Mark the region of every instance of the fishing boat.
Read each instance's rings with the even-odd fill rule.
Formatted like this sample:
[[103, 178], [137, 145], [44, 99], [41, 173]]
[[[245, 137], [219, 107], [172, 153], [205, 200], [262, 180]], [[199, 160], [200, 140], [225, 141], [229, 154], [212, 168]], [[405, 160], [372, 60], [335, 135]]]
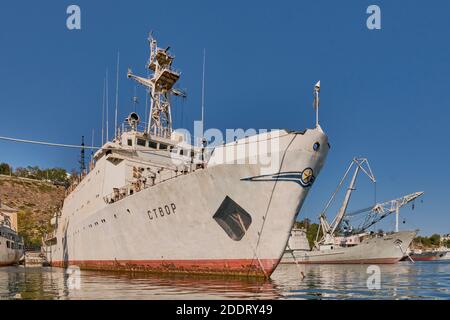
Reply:
[[[169, 50], [158, 47], [156, 38], [149, 36], [150, 57], [147, 67], [152, 74], [148, 77], [139, 77], [128, 71], [128, 77], [147, 89], [151, 98], [151, 109], [148, 122], [141, 128], [139, 115], [135, 112], [131, 113], [113, 139], [105, 143], [93, 156], [89, 172], [84, 173], [67, 191], [62, 210], [51, 220], [56, 229], [43, 239], [45, 253], [51, 265], [62, 267], [74, 266], [87, 269], [168, 273], [210, 274], [269, 277], [282, 257], [293, 224], [311, 187], [322, 169], [330, 146], [326, 135], [316, 119], [316, 128], [303, 130], [275, 130], [241, 138], [212, 147], [204, 138], [198, 146], [172, 127], [171, 98], [175, 96], [185, 97], [186, 93], [174, 86], [182, 74], [173, 68], [174, 57]], [[320, 81], [313, 90], [316, 110], [318, 115]]]
[[[320, 215], [320, 227], [318, 231], [315, 244], [312, 250], [293, 249], [288, 246], [283, 257], [282, 263], [324, 264], [389, 264], [398, 262], [405, 255], [406, 251], [416, 235], [418, 231], [398, 231], [398, 213], [400, 208], [421, 196], [424, 192], [418, 192], [393, 200], [350, 213], [346, 213], [352, 192], [355, 190], [356, 180], [359, 172], [364, 172], [372, 182], [376, 182], [367, 159], [363, 158], [355, 158], [351, 162], [338, 187]], [[344, 200], [335, 218], [331, 224], [327, 222], [325, 212], [330, 206], [336, 195], [353, 167], [355, 167], [352, 179], [346, 192]], [[396, 213], [396, 232], [388, 233], [376, 233], [366, 231], [371, 227], [394, 212]], [[349, 218], [362, 213], [368, 213], [362, 226], [354, 230], [348, 222]], [[319, 241], [319, 234], [323, 234]]]

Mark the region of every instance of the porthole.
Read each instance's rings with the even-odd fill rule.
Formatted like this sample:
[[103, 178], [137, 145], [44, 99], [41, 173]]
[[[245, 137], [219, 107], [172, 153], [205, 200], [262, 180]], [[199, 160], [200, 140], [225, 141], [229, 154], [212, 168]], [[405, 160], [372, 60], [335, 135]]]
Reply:
[[318, 151], [320, 148], [320, 144], [321, 143], [317, 142], [313, 145], [313, 150], [316, 151]]

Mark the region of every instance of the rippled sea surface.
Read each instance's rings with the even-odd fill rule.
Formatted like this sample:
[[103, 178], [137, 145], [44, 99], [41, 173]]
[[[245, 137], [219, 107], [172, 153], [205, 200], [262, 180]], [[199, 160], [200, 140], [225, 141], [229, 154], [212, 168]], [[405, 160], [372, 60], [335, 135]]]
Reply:
[[81, 271], [79, 281], [69, 277], [63, 268], [38, 268], [8, 267], [0, 268], [0, 299], [170, 299], [450, 299], [450, 261], [435, 261], [433, 262], [404, 262], [394, 265], [380, 265], [380, 289], [368, 289], [367, 282], [372, 273], [368, 273], [367, 265], [310, 265], [306, 266], [288, 265], [280, 265], [273, 275], [271, 280], [249, 280], [234, 278], [179, 276], [168, 276], [141, 274]]

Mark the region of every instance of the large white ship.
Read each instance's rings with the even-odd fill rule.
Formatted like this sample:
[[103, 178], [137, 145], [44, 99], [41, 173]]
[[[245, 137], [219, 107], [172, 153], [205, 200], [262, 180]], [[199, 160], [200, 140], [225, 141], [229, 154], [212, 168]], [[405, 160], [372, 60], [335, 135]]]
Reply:
[[[105, 144], [93, 157], [89, 172], [81, 177], [77, 184], [68, 189], [62, 210], [54, 218], [55, 232], [45, 238], [45, 249], [48, 260], [54, 266], [66, 267], [70, 265], [91, 269], [212, 274], [225, 274], [269, 277], [281, 259], [293, 224], [312, 185], [324, 164], [329, 148], [328, 140], [317, 121], [315, 128], [302, 131], [277, 130], [246, 137], [209, 149], [206, 145], [194, 147], [181, 135], [172, 131], [170, 96], [185, 95], [182, 91], [173, 87], [181, 75], [171, 67], [174, 59], [167, 49], [158, 48], [155, 38], [149, 39], [151, 53], [148, 68], [154, 73], [148, 78], [138, 77], [129, 72], [128, 76], [148, 89], [151, 97], [151, 110], [148, 123], [144, 130], [139, 130], [139, 116], [133, 112], [127, 119], [127, 127], [117, 133], [115, 139]], [[315, 106], [317, 111], [320, 82], [315, 88]]]

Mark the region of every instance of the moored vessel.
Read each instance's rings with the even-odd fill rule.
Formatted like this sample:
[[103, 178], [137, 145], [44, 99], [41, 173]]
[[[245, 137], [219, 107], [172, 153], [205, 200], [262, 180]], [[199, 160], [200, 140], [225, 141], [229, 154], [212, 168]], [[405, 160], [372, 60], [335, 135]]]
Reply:
[[17, 211], [11, 207], [4, 205], [0, 200], [0, 266], [8, 266], [13, 265], [18, 263], [23, 254], [24, 246], [22, 237], [19, 236], [17, 232]]
[[[292, 248], [288, 245], [281, 263], [350, 264], [367, 264], [372, 263], [385, 264], [398, 262], [405, 254], [407, 249], [416, 235], [418, 231], [398, 231], [398, 209], [412, 201], [423, 194], [422, 192], [411, 194], [398, 199], [375, 205], [371, 207], [351, 213], [346, 213], [351, 194], [355, 189], [356, 179], [360, 171], [365, 173], [372, 182], [376, 181], [366, 158], [354, 158], [339, 184], [338, 188], [334, 193], [320, 216], [320, 225], [316, 239], [322, 234], [320, 240], [315, 242], [315, 246], [310, 250]], [[349, 186], [346, 192], [343, 203], [332, 223], [327, 222], [325, 213], [354, 165], [355, 169]], [[370, 227], [394, 212], [397, 214], [397, 227], [396, 232], [386, 234], [382, 233], [366, 232]], [[350, 217], [368, 212], [362, 226], [355, 230], [347, 223]], [[305, 232], [301, 235], [306, 238]]]
[[[150, 37], [150, 59], [147, 66], [154, 73], [148, 78], [138, 77], [130, 71], [127, 76], [147, 88], [151, 97], [151, 109], [148, 123], [141, 129], [139, 116], [133, 112], [127, 119], [127, 125], [94, 154], [89, 173], [84, 174], [68, 189], [62, 210], [54, 216], [55, 231], [44, 239], [46, 257], [53, 266], [77, 266], [85, 269], [254, 276], [269, 277], [280, 261], [293, 224], [311, 187], [324, 164], [329, 148], [328, 139], [318, 123], [315, 128], [302, 131], [276, 130], [238, 139], [211, 148], [204, 143], [200, 146], [191, 144], [189, 139], [172, 129], [171, 96], [185, 96], [184, 92], [174, 87], [181, 74], [172, 67], [174, 57], [165, 49], [159, 48], [155, 39]], [[314, 90], [317, 110], [320, 85]]]
[[404, 255], [404, 250], [412, 241], [416, 235], [416, 231], [401, 231], [388, 234], [359, 234], [348, 239], [352, 243], [322, 246], [317, 250], [310, 251], [300, 250], [296, 250], [291, 253], [286, 252], [281, 263], [329, 264], [390, 264], [397, 263]]
[[432, 261], [441, 260], [445, 260], [449, 259], [445, 256], [448, 254], [447, 251], [441, 250], [427, 250], [413, 249], [409, 255], [413, 261]]

